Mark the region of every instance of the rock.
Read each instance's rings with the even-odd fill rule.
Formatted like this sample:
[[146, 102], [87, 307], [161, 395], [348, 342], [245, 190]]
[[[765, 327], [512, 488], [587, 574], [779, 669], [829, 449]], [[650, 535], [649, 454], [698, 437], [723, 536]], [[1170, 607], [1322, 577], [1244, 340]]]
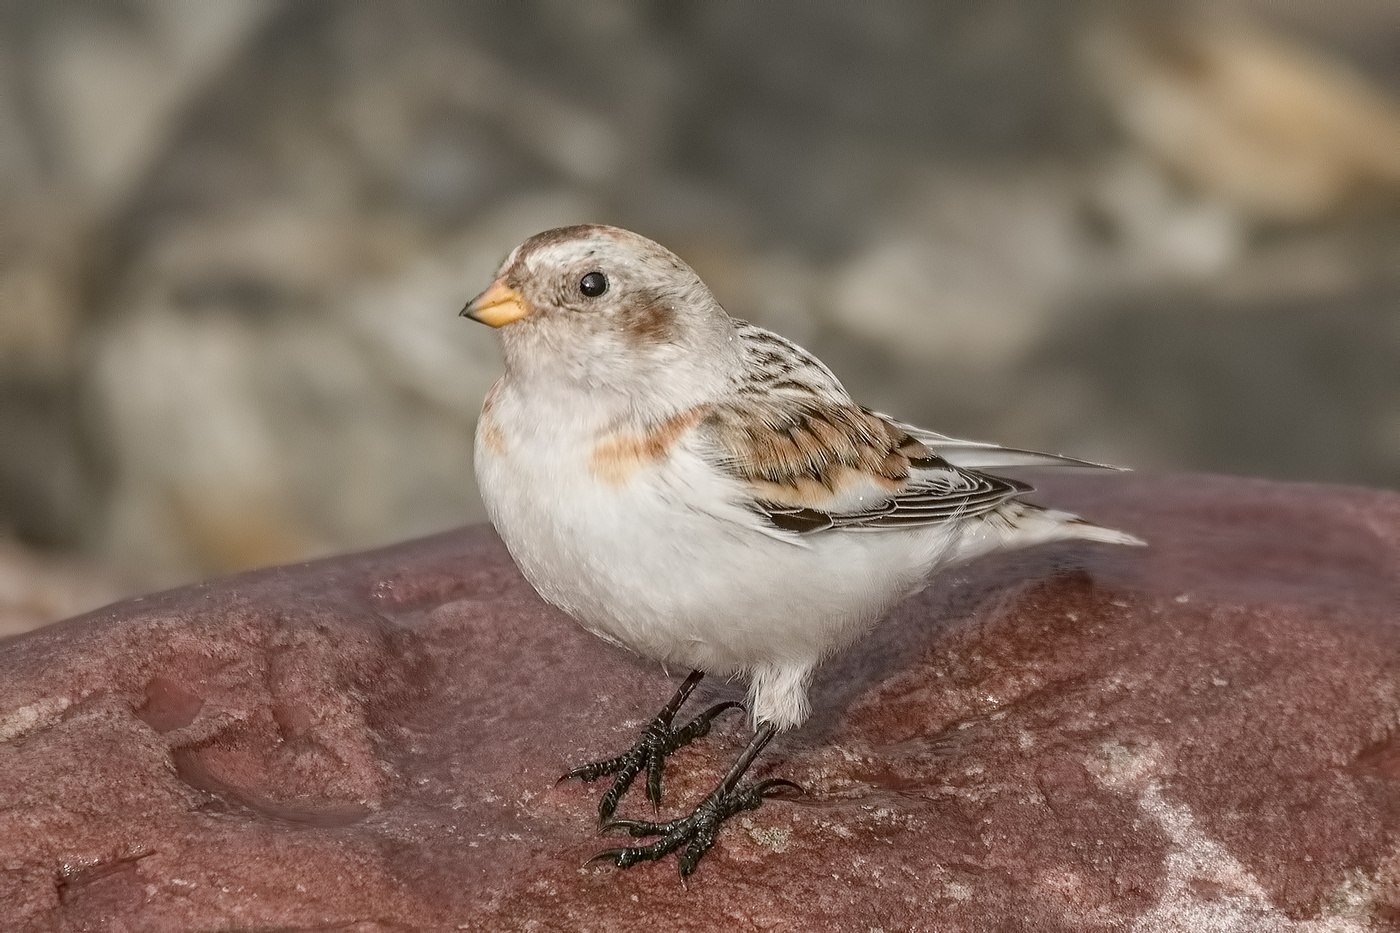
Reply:
[[[805, 929], [1349, 931], [1392, 929], [1400, 919], [1400, 690], [1394, 673], [1400, 640], [1400, 497], [1382, 492], [1200, 476], [1060, 477], [1045, 496], [1150, 539], [1148, 551], [1065, 545], [979, 562], [942, 578], [821, 674], [810, 725], [775, 742], [757, 772], [800, 780], [809, 792], [735, 819], [685, 888], [670, 860], [625, 871], [580, 866], [609, 841], [594, 834], [598, 786], [553, 783], [571, 763], [620, 750], [671, 691], [673, 680], [579, 630], [532, 594], [489, 529], [469, 529], [358, 556], [265, 570], [130, 601], [0, 644], [0, 911], [13, 929], [227, 929]], [[742, 746], [745, 727], [732, 720], [672, 760], [665, 812], [694, 803]], [[622, 812], [646, 812], [638, 791]]]

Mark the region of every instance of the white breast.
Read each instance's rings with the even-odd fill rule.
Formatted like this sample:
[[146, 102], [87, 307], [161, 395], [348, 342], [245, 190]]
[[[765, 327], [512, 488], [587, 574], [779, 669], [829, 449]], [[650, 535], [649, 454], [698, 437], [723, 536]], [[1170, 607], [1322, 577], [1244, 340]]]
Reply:
[[492, 395], [477, 431], [476, 470], [488, 514], [526, 577], [542, 595], [594, 633], [667, 664], [725, 674], [772, 668], [810, 668], [827, 654], [854, 639], [894, 602], [918, 587], [948, 542], [944, 534], [823, 535], [789, 539], [776, 535], [740, 504], [736, 486], [685, 442], [616, 483], [601, 480], [589, 464], [601, 427], [521, 398], [506, 385]]

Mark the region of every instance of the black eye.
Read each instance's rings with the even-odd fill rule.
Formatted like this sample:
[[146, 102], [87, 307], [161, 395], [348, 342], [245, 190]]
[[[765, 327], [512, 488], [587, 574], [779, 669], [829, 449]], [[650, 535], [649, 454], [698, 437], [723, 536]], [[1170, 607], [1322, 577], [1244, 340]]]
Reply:
[[602, 273], [595, 271], [586, 274], [579, 280], [579, 290], [585, 297], [594, 298], [605, 293], [609, 286], [608, 278]]

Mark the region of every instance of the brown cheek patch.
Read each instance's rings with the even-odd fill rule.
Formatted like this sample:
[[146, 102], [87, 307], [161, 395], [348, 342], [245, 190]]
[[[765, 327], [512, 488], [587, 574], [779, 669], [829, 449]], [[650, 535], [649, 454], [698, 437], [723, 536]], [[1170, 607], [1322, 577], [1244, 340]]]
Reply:
[[671, 310], [664, 305], [652, 303], [628, 314], [623, 323], [623, 331], [629, 342], [636, 346], [669, 342], [674, 337], [674, 322]]
[[590, 458], [590, 470], [596, 479], [611, 485], [619, 485], [631, 476], [636, 470], [664, 459], [682, 436], [700, 422], [706, 413], [704, 409], [694, 409], [667, 419], [652, 429], [640, 434], [613, 434], [606, 437], [596, 445]]

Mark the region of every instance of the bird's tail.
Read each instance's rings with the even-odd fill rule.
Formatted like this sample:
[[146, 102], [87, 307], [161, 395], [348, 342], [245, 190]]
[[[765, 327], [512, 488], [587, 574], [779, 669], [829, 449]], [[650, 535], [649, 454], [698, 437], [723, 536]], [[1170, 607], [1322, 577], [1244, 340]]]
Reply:
[[969, 531], [971, 553], [981, 553], [1010, 548], [1023, 548], [1056, 541], [1081, 540], [1128, 546], [1145, 546], [1147, 542], [1129, 533], [1096, 524], [1066, 511], [1049, 509], [1019, 500], [1010, 500]]
[[[1145, 541], [1131, 534], [1099, 525], [1068, 512], [1045, 508], [1013, 497], [988, 515], [972, 536], [985, 538], [985, 551], [1008, 547], [1027, 547], [1046, 542], [1065, 540], [1084, 540], [1126, 546], [1146, 546]], [[1059, 455], [955, 438], [901, 423], [917, 439], [956, 467], [981, 471], [989, 471], [1012, 467], [1059, 467], [1103, 469], [1121, 471], [1120, 467]]]
[[1027, 546], [1049, 541], [1097, 541], [1101, 544], [1129, 545], [1137, 549], [1148, 544], [1142, 539], [1123, 531], [1098, 525], [1069, 511], [1034, 506], [1028, 502], [1011, 502], [1001, 511], [1011, 528], [1013, 536]]
[[1084, 540], [1126, 546], [1147, 546], [1147, 541], [1129, 533], [1096, 524], [1071, 513], [1055, 510], [1042, 510], [1045, 519], [1059, 526], [1063, 530], [1062, 538]]
[[977, 470], [994, 470], [998, 468], [1033, 466], [1038, 467], [1069, 467], [1120, 470], [1125, 468], [1061, 455], [1008, 447], [992, 443], [955, 438], [912, 425], [890, 419], [922, 443], [955, 466]]

